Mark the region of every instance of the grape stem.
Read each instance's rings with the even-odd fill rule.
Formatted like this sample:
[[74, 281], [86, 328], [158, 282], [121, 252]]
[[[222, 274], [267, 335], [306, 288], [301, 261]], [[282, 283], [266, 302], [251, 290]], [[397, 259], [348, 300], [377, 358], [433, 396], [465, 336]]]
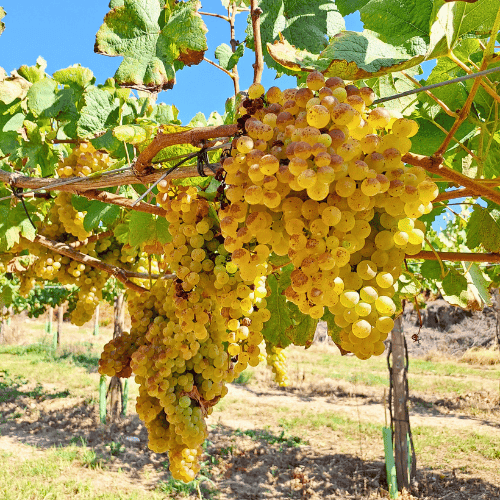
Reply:
[[500, 253], [477, 253], [455, 252], [443, 252], [421, 251], [414, 255], [407, 255], [406, 258], [413, 260], [438, 260], [440, 259], [445, 261], [458, 262], [460, 261], [469, 262], [500, 263]]
[[500, 205], [500, 192], [494, 190], [462, 174], [447, 167], [443, 163], [443, 158], [438, 156], [424, 156], [411, 153], [406, 153], [402, 158], [402, 162], [421, 167], [427, 171], [434, 174], [450, 180], [467, 188], [474, 194], [490, 200]]
[[85, 264], [110, 274], [128, 288], [139, 293], [149, 292], [147, 289], [134, 283], [128, 279], [129, 275], [127, 271], [113, 265], [100, 261], [100, 260], [85, 254], [79, 252], [67, 244], [51, 240], [41, 235], [36, 235], [33, 242], [38, 244], [78, 262]]
[[[475, 79], [466, 101], [458, 116], [448, 134], [445, 138], [441, 145], [435, 153], [435, 157], [441, 157], [446, 151], [451, 140], [461, 125], [466, 119], [469, 113], [473, 101], [481, 83], [481, 76]], [[491, 33], [490, 38], [483, 56], [483, 59], [480, 68], [481, 71], [486, 70], [488, 63], [488, 59], [494, 51], [494, 47], [497, 34], [500, 27], [500, 9], [496, 16]]]
[[[438, 98], [429, 90], [425, 90], [425, 93], [432, 99], [442, 108], [445, 113], [454, 118], [458, 117], [457, 113], [452, 111], [443, 101]], [[402, 71], [401, 73], [414, 84], [419, 88], [423, 87], [418, 81], [411, 76], [406, 73], [407, 72]]]
[[262, 43], [261, 35], [260, 30], [260, 16], [263, 10], [258, 7], [258, 0], [251, 0], [251, 16], [254, 39], [255, 54], [254, 73], [254, 78], [253, 83], [260, 83], [263, 72], [264, 64], [263, 58]]

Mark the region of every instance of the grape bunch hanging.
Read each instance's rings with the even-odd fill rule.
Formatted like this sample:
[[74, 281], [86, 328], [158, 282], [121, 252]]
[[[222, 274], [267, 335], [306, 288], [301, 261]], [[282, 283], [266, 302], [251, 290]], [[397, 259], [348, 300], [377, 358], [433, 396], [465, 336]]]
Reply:
[[307, 87], [282, 91], [274, 86], [266, 92], [260, 84], [254, 84], [239, 109], [242, 134], [235, 138], [230, 156], [223, 161], [225, 187], [222, 202], [208, 202], [195, 187], [176, 186], [166, 179], [159, 183], [157, 201], [165, 210], [171, 241], [164, 245], [160, 271], [176, 274], [175, 280], [157, 280], [148, 294], [131, 293], [129, 304], [132, 321], [132, 331], [106, 344], [100, 362], [100, 373], [127, 377], [134, 373], [141, 390], [136, 409], [148, 428], [150, 449], [159, 452], [169, 451], [172, 475], [187, 482], [196, 476], [202, 444], [207, 435], [206, 417], [227, 391], [226, 383], [233, 381], [248, 365], [255, 366], [266, 358], [281, 385], [287, 385], [282, 349], [264, 341], [262, 330], [272, 315], [266, 304], [270, 292], [266, 277], [281, 270], [273, 264], [276, 256], [283, 257], [290, 273], [290, 284], [284, 291], [287, 300], [295, 304], [301, 312], [319, 320], [327, 311], [334, 315], [341, 347], [362, 359], [383, 353], [384, 341], [392, 328], [396, 305], [393, 300], [405, 256], [420, 252], [426, 227], [417, 218], [430, 211], [438, 190], [422, 168], [405, 166], [401, 157], [409, 151], [418, 127], [414, 121], [392, 115], [383, 108], [368, 109], [375, 98], [372, 89], [347, 85], [339, 78], [325, 78], [315, 71], [307, 77]]

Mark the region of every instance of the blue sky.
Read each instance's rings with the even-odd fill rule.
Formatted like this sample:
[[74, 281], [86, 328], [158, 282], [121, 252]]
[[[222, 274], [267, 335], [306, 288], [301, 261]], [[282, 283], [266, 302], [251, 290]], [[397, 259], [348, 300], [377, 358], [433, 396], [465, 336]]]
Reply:
[[[0, 37], [0, 65], [8, 72], [24, 64], [33, 65], [39, 55], [48, 62], [47, 71], [50, 75], [57, 70], [78, 63], [93, 70], [99, 84], [107, 78], [113, 76], [123, 58], [117, 57], [108, 57], [94, 53], [95, 34], [99, 29], [105, 15], [109, 10], [108, 0], [47, 0], [43, 2], [30, 0], [0, 0], [8, 15], [3, 20], [7, 28]], [[234, 93], [232, 79], [206, 62], [200, 64], [177, 72], [177, 82], [173, 89], [160, 93], [159, 101], [175, 104], [180, 111], [180, 118], [185, 124], [200, 110], [207, 116], [214, 110], [223, 113], [225, 100]], [[215, 48], [222, 43], [229, 43], [229, 23], [217, 18], [202, 16], [207, 28], [208, 50], [205, 56], [213, 61]], [[252, 83], [254, 55], [248, 49], [238, 65], [241, 89], [246, 89]], [[294, 77], [283, 77], [275, 81], [275, 71], [266, 70], [262, 82], [266, 88], [275, 85], [285, 88], [297, 85]], [[201, 11], [228, 14], [219, 0], [204, 0]], [[245, 38], [246, 12], [236, 17], [236, 39], [241, 41]], [[345, 19], [349, 30], [362, 31], [358, 15], [354, 14]]]

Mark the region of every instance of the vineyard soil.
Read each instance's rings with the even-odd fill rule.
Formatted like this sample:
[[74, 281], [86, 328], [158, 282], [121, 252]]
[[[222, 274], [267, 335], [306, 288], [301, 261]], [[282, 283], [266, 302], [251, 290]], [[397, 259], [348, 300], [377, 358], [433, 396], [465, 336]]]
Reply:
[[[381, 430], [385, 420], [383, 399], [387, 386], [387, 375], [384, 357], [366, 362], [338, 355], [335, 347], [315, 344], [306, 355], [300, 347], [289, 350], [290, 388], [280, 390], [272, 382], [268, 371], [260, 367], [244, 373], [209, 419], [210, 434], [202, 475], [210, 480], [200, 483], [203, 498], [235, 499], [286, 498], [336, 499], [345, 498], [379, 498], [384, 487]], [[11, 345], [1, 353], [3, 376], [0, 380], [0, 490], [4, 498], [42, 498], [49, 493], [57, 498], [164, 498], [199, 497], [195, 484], [184, 486], [172, 480], [165, 465], [165, 458], [146, 449], [146, 431], [130, 404], [127, 418], [117, 424], [99, 425], [96, 396], [98, 376], [92, 365], [98, 349], [110, 333], [105, 328], [99, 337], [86, 336], [87, 343], [82, 343], [82, 333], [68, 326], [59, 355], [38, 348], [19, 356]], [[412, 358], [410, 372], [412, 425], [419, 464], [418, 490], [413, 498], [483, 499], [500, 497], [500, 430], [498, 381], [500, 374], [498, 365], [486, 366], [457, 363], [456, 359], [437, 358], [431, 353], [426, 358]], [[39, 336], [41, 323], [30, 323], [31, 336], [18, 330], [18, 343], [33, 342], [34, 334]]]

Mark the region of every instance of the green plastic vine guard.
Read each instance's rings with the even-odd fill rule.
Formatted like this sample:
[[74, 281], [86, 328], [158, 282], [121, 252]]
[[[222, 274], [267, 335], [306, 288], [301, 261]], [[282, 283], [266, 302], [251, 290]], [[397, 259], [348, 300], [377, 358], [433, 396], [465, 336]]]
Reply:
[[54, 331], [50, 333], [52, 333], [52, 341], [53, 349], [56, 350], [58, 345], [58, 334], [57, 329], [54, 329]]
[[384, 446], [386, 467], [387, 477], [387, 481], [389, 489], [389, 498], [394, 499], [398, 498], [397, 476], [396, 472], [392, 436], [392, 429], [389, 427], [385, 427], [382, 429]]
[[107, 405], [106, 398], [106, 376], [102, 375], [100, 378], [99, 387], [99, 414], [101, 423], [105, 424], [106, 422]]
[[129, 380], [125, 378], [124, 384], [122, 398], [122, 416], [126, 416], [128, 400], [129, 390]]
[[94, 336], [98, 336], [99, 334], [99, 324], [97, 320], [94, 325], [93, 334]]

